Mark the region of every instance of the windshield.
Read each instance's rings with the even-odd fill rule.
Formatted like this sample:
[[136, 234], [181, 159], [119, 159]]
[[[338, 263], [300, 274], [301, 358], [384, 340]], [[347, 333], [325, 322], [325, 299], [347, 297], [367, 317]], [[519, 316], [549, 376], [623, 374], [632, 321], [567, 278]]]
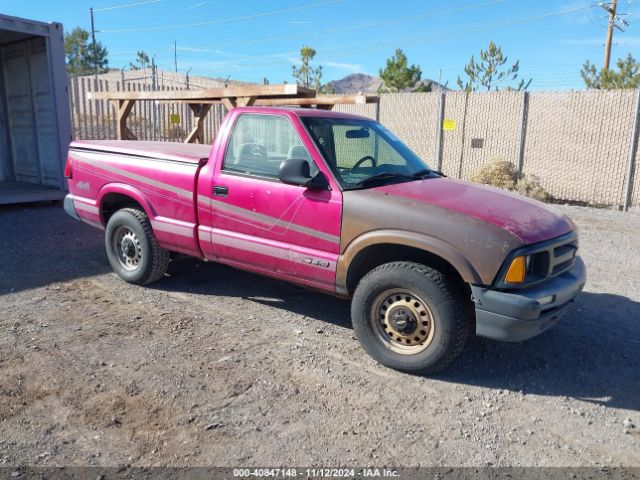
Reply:
[[421, 175], [430, 173], [428, 165], [382, 125], [371, 120], [343, 118], [313, 117], [302, 116], [301, 120], [328, 164], [346, 189], [362, 188], [375, 185], [380, 182], [389, 183], [419, 179]]

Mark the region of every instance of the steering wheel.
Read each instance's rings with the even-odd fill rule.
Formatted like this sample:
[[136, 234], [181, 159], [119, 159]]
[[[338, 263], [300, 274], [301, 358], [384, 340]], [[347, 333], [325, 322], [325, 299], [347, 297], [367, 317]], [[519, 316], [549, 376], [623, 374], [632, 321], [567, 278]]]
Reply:
[[371, 161], [373, 167], [377, 166], [377, 162], [375, 158], [369, 155], [363, 157], [359, 160], [356, 163], [352, 168], [352, 170], [354, 170], [358, 168], [361, 164], [367, 161]]

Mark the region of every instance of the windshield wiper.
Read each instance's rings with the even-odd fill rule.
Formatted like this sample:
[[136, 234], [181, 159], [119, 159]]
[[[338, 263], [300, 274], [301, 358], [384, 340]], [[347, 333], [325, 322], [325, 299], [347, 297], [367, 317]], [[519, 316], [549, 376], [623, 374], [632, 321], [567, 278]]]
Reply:
[[412, 175], [399, 173], [384, 172], [379, 174], [374, 175], [367, 178], [354, 184], [352, 188], [362, 188], [376, 182], [388, 179], [400, 178], [403, 179], [412, 180], [416, 178]]
[[445, 177], [447, 176], [443, 173], [439, 171], [430, 169], [424, 169], [419, 171], [412, 174], [411, 175], [412, 177], [417, 178], [422, 178], [426, 176], [426, 175], [433, 174], [439, 175], [441, 177]]
[[369, 177], [354, 184], [349, 189], [355, 189], [362, 188], [377, 182], [389, 179], [394, 179], [398, 178], [410, 181], [410, 180], [423, 179], [427, 175], [436, 174], [442, 177], [446, 176], [441, 172], [429, 169], [424, 169], [411, 174], [387, 172], [383, 172]]

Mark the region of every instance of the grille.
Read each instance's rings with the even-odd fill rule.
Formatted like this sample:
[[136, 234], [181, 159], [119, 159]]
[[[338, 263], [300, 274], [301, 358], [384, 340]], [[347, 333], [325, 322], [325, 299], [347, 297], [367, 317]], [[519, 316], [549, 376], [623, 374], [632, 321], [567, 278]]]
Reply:
[[[498, 274], [496, 281], [498, 287], [512, 289], [526, 288], [543, 282], [548, 279], [559, 275], [571, 269], [574, 265], [578, 248], [578, 238], [575, 231], [560, 237], [521, 249], [513, 253], [505, 262], [504, 266]], [[529, 260], [526, 273], [525, 282], [521, 284], [507, 284], [503, 281], [506, 269], [515, 255], [523, 255], [528, 256]]]
[[553, 276], [558, 275], [568, 270], [573, 266], [578, 248], [578, 242], [576, 237], [564, 241], [566, 242], [559, 245], [552, 246], [553, 252], [551, 256], [550, 271], [548, 275]]

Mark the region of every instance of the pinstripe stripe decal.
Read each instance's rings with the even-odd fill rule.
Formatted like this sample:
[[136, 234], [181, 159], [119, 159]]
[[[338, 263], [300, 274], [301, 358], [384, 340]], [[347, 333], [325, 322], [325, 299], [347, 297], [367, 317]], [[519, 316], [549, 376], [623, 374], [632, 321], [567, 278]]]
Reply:
[[232, 213], [264, 223], [268, 224], [270, 229], [280, 226], [286, 229], [292, 230], [312, 237], [317, 238], [333, 243], [339, 243], [341, 237], [297, 224], [286, 222], [281, 219], [232, 205], [228, 204], [215, 200], [214, 208], [230, 213]]
[[[340, 243], [340, 237], [336, 235], [331, 234], [308, 227], [284, 221], [279, 218], [255, 212], [238, 206], [230, 205], [198, 193], [197, 198], [198, 202], [207, 205], [212, 205], [212, 200], [215, 200], [215, 208], [247, 218], [255, 220], [268, 225], [270, 230], [279, 226], [287, 230], [291, 230], [306, 235], [333, 243]], [[87, 164], [95, 167], [139, 182], [148, 185], [175, 193], [190, 200], [193, 200], [193, 192], [189, 190], [184, 189], [140, 175], [125, 170], [108, 164], [100, 159], [100, 153], [93, 154], [89, 152], [80, 152], [77, 150], [73, 150], [73, 155]], [[176, 231], [169, 233], [183, 234]], [[193, 236], [192, 231], [189, 235]]]
[[[79, 154], [77, 150], [73, 150], [73, 155], [88, 164], [100, 169], [138, 181], [145, 184], [176, 193], [181, 196], [191, 199], [193, 198], [193, 192], [188, 190], [184, 189], [140, 175], [128, 171], [108, 164], [103, 161], [94, 159], [89, 156], [94, 155], [86, 152]], [[99, 157], [100, 153], [95, 155]]]
[[284, 248], [267, 245], [253, 241], [229, 237], [224, 235], [217, 235], [214, 229], [215, 241], [216, 244], [236, 249], [250, 252], [283, 260], [306, 265], [310, 267], [326, 270], [335, 271], [336, 267], [336, 262], [327, 260], [324, 265], [319, 265], [307, 262], [304, 259], [309, 257], [303, 254]]
[[74, 202], [74, 205], [77, 210], [81, 210], [95, 215], [99, 215], [99, 209], [98, 207], [81, 202], [76, 199]]
[[194, 226], [188, 227], [190, 226], [179, 225], [172, 223], [156, 219], [151, 222], [154, 230], [186, 237], [193, 239], [194, 237]]

